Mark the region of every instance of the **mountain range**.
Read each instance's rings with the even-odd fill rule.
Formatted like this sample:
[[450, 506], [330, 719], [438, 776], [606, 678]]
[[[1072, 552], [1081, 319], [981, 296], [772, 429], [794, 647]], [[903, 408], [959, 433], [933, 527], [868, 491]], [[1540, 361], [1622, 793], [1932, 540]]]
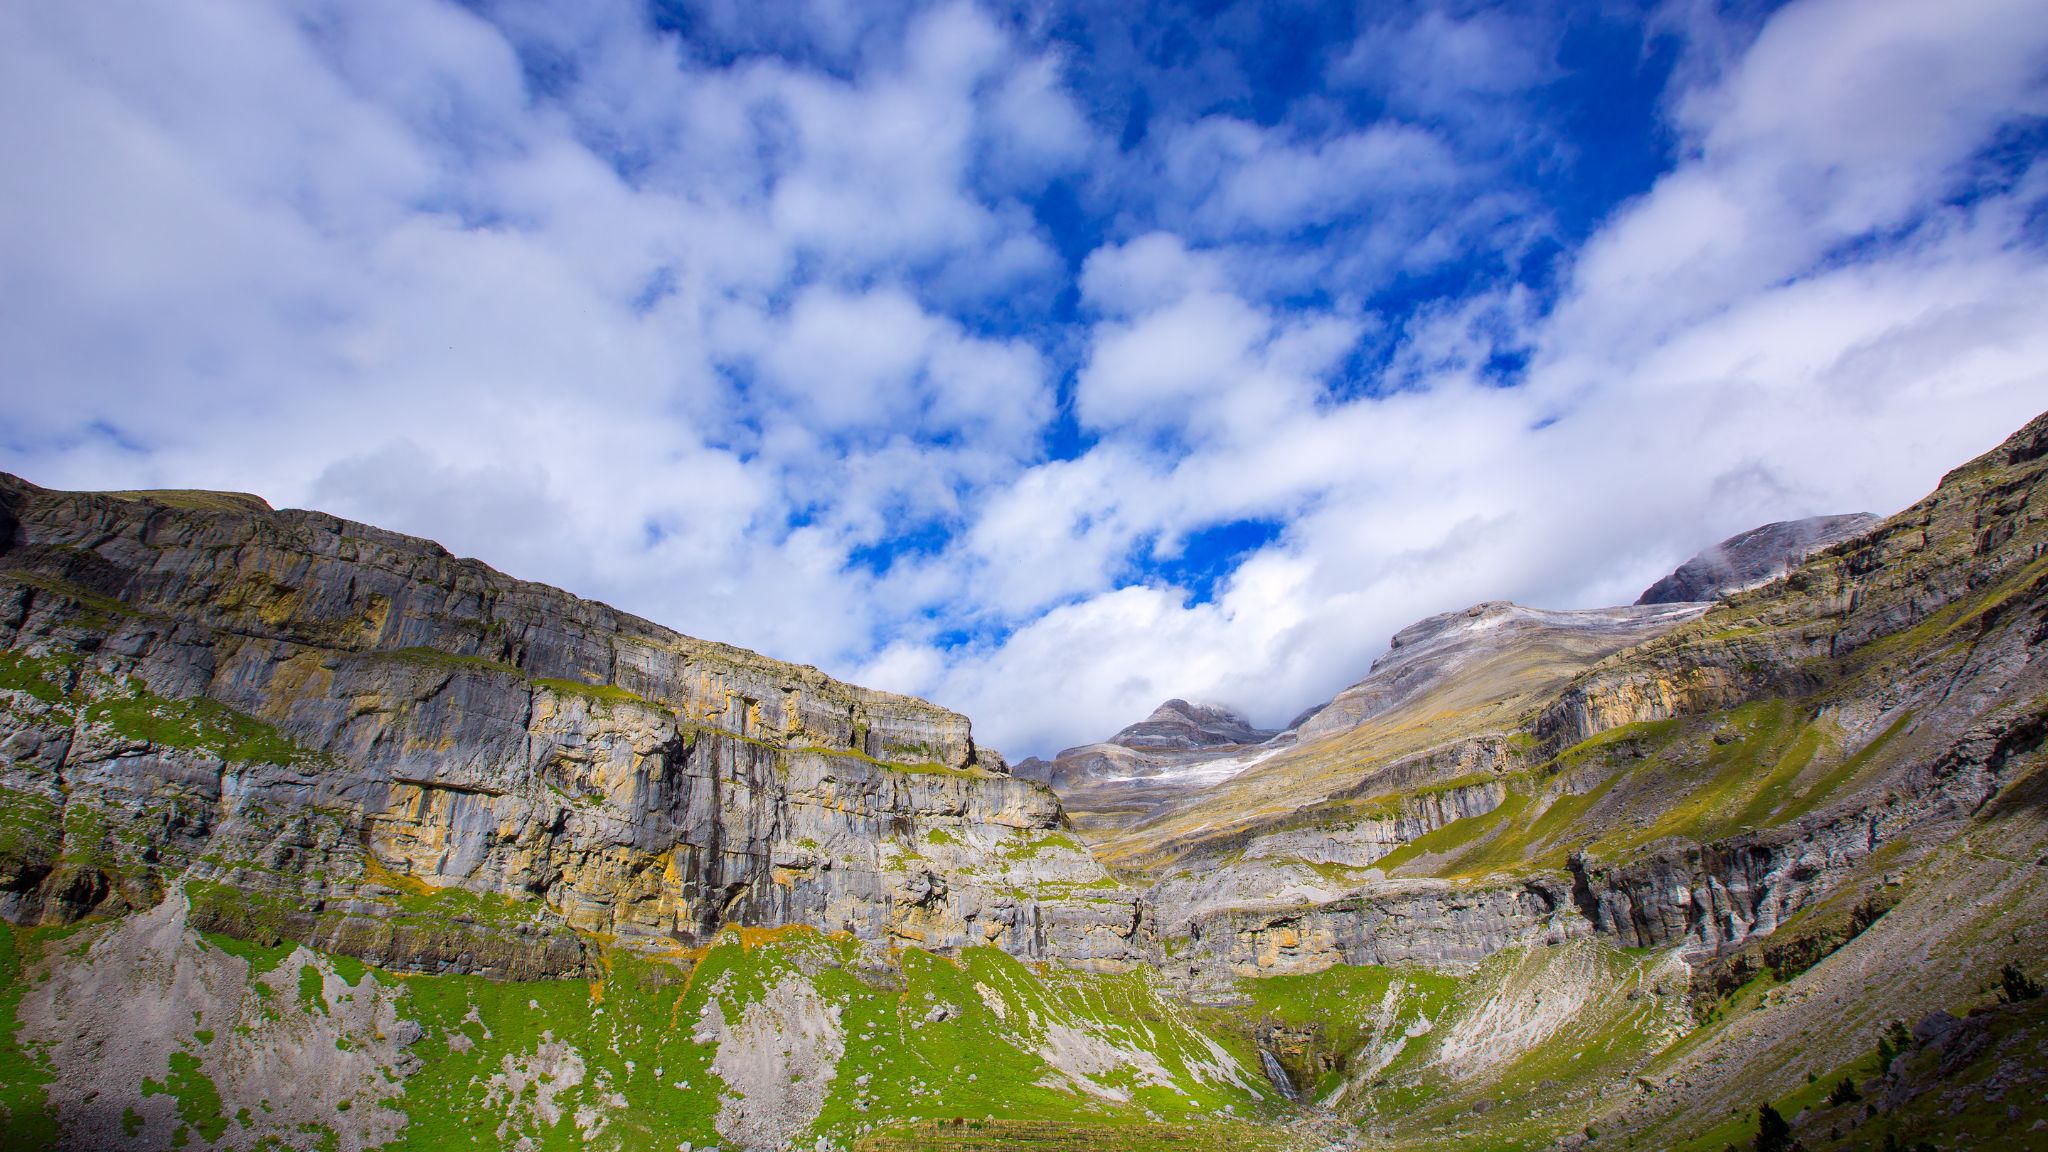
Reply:
[[2038, 996], [2048, 932], [2048, 415], [1893, 516], [1835, 516], [1768, 525], [1710, 547], [1627, 606], [1559, 612], [1490, 601], [1408, 626], [1358, 682], [1273, 733], [1220, 706], [1173, 700], [1106, 740], [1010, 766], [957, 713], [663, 627], [451, 555], [433, 543], [231, 492], [59, 492], [0, 476], [0, 970], [0, 1128], [9, 1147], [112, 1148], [1685, 1148], [1764, 1147], [1776, 1118], [1804, 1148], [2031, 1147], [2048, 1138], [2048, 1001]]

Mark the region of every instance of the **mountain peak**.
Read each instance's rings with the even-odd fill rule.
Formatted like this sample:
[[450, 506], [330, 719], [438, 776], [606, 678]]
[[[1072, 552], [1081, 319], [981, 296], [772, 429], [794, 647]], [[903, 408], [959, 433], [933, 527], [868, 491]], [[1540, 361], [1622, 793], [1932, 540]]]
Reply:
[[1224, 706], [1194, 703], [1175, 697], [1162, 703], [1144, 720], [1123, 729], [1106, 742], [1134, 749], [1163, 749], [1190, 750], [1259, 743], [1275, 733], [1255, 728], [1243, 714]]
[[1639, 605], [1713, 601], [1735, 591], [1764, 583], [1791, 570], [1815, 552], [1866, 532], [1881, 523], [1881, 518], [1865, 512], [1776, 522], [1742, 532], [1705, 549], [1648, 588], [1635, 603]]

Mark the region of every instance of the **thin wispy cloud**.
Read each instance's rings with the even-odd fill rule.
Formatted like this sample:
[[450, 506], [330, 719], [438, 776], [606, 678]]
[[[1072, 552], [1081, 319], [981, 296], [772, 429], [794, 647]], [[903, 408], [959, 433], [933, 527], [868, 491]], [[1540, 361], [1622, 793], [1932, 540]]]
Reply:
[[51, 487], [227, 487], [381, 523], [676, 626], [966, 710], [984, 739], [1018, 756], [1102, 736], [1174, 695], [1228, 702], [1273, 725], [1359, 676], [1392, 631], [1420, 616], [1495, 597], [1563, 608], [1623, 601], [1701, 544], [1771, 518], [1902, 506], [2048, 403], [2048, 24], [2021, 1], [1801, 0], [1780, 6], [1483, 4], [1194, 6], [796, 3], [195, 3], [9, 6], [0, 20], [0, 466]]

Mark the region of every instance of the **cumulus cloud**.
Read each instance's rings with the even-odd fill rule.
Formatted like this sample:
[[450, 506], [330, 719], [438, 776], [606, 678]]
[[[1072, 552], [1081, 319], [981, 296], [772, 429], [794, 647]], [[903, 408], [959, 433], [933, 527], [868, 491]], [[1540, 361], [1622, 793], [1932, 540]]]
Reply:
[[[1799, 0], [1749, 25], [1675, 7], [1631, 34], [1687, 38], [1670, 85], [1647, 110], [1673, 147], [1641, 145], [1649, 175], [1616, 202], [1569, 203], [1573, 115], [1546, 94], [1572, 81], [1556, 9], [1425, 5], [1319, 27], [1326, 40], [1286, 69], [1270, 68], [1255, 5], [1197, 18], [1165, 3], [1152, 15], [1200, 49], [1105, 5], [1019, 14], [964, 1], [890, 9], [820, 0], [764, 5], [310, 3], [14, 5], [0, 12], [0, 466], [54, 487], [230, 487], [374, 521], [674, 625], [967, 710], [984, 739], [1019, 756], [1103, 736], [1176, 694], [1234, 704], [1275, 725], [1357, 677], [1393, 631], [1421, 616], [1500, 596], [1556, 607], [1622, 602], [1701, 544], [1771, 518], [1901, 506], [2034, 413], [2048, 389], [2048, 258], [2039, 226], [2048, 173], [2036, 160], [2048, 39], [2022, 3]], [[1176, 574], [1198, 560], [1220, 572], [1212, 585]]]
[[1026, 343], [970, 338], [956, 321], [928, 314], [908, 293], [894, 287], [855, 294], [838, 288], [813, 287], [802, 290], [783, 314], [744, 328], [731, 355], [753, 366], [769, 407], [819, 433], [914, 429], [936, 434], [966, 434], [989, 448], [1027, 453], [1051, 409], [1051, 398], [1038, 352]]

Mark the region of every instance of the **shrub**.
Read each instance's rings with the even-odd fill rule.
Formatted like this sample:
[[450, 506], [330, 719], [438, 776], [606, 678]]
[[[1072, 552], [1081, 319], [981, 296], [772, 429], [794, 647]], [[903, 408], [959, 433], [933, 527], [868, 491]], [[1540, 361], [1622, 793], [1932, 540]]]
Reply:
[[1881, 1071], [1888, 1071], [1894, 1059], [1908, 1049], [1911, 1044], [1911, 1036], [1902, 1021], [1894, 1019], [1879, 1036], [1877, 1052]]
[[1754, 1152], [1789, 1152], [1793, 1145], [1790, 1125], [1771, 1104], [1765, 1103], [1758, 1108], [1759, 1130], [1753, 1142]]
[[2000, 997], [2003, 1003], [2015, 1003], [2037, 999], [2042, 995], [2042, 986], [2014, 964], [2008, 963], [2001, 969], [2000, 980], [2001, 984]]
[[1844, 1076], [1834, 1088], [1829, 1097], [1829, 1103], [1834, 1106], [1840, 1106], [1857, 1102], [1861, 1097], [1851, 1078]]

